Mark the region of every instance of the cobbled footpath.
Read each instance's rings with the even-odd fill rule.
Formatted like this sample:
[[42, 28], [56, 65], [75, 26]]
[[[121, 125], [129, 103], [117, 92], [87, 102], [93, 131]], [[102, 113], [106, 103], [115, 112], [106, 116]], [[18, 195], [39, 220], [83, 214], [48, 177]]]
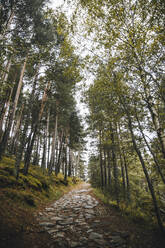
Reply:
[[52, 244], [51, 242], [50, 248], [89, 248], [87, 247], [96, 248], [124, 248], [128, 247], [127, 244], [128, 233], [118, 232], [112, 232], [104, 227], [110, 224], [106, 222], [106, 210], [95, 198], [90, 195], [91, 190], [90, 185], [84, 183], [82, 188], [78, 190], [73, 190], [48, 207], [38, 214], [37, 219], [43, 231], [48, 232], [51, 236]]

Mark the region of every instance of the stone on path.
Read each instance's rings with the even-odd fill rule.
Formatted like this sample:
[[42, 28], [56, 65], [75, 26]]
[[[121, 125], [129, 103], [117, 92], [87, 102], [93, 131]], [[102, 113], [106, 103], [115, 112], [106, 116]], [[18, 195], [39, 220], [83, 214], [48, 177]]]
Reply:
[[40, 226], [47, 232], [51, 235], [52, 243], [50, 248], [100, 248], [109, 248], [118, 247], [122, 248], [126, 247], [126, 239], [129, 235], [127, 232], [123, 233], [104, 233], [103, 227], [109, 225], [109, 222], [103, 221], [99, 213], [100, 209], [103, 209], [106, 214], [106, 212], [96, 199], [90, 195], [92, 188], [87, 187], [85, 183], [83, 188], [79, 190], [74, 190], [65, 195], [49, 207], [45, 208], [45, 210], [39, 213], [37, 217]]

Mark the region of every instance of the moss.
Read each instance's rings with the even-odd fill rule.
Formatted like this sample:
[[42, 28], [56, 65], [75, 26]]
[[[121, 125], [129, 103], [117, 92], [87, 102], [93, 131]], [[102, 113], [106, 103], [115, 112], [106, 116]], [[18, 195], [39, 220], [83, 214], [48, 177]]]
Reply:
[[14, 163], [15, 163], [13, 159], [7, 158], [5, 157], [0, 163], [0, 187], [2, 188], [1, 193], [1, 200], [4, 199], [12, 204], [19, 202], [19, 205], [27, 205], [31, 207], [36, 206], [42, 202], [45, 202], [54, 199], [54, 200], [58, 199], [68, 190], [67, 185], [72, 185], [80, 181], [75, 178], [68, 178], [67, 182], [64, 181], [64, 176], [60, 172], [57, 177], [53, 172], [51, 176], [48, 176], [47, 172], [43, 172], [39, 167], [33, 166], [29, 169], [29, 173], [26, 177], [22, 172], [23, 165], [22, 163], [19, 178], [17, 181], [14, 175], [14, 169], [15, 171]]
[[8, 171], [6, 171], [2, 169], [0, 169], [0, 175], [9, 176], [9, 175]]
[[0, 175], [0, 186], [3, 187], [10, 187], [18, 184], [17, 181], [14, 176], [6, 175]]
[[73, 183], [72, 178], [70, 177], [68, 177], [67, 180], [68, 185], [72, 185]]
[[37, 190], [41, 190], [42, 186], [41, 182], [37, 179], [30, 175], [26, 176], [25, 176], [22, 174], [20, 174], [20, 179], [22, 179], [27, 186], [33, 189]]
[[6, 195], [5, 196], [11, 199], [15, 202], [19, 202], [23, 203], [24, 202], [31, 206], [35, 206], [35, 202], [33, 194], [30, 192], [24, 191], [13, 189], [8, 188], [6, 189], [2, 192]]

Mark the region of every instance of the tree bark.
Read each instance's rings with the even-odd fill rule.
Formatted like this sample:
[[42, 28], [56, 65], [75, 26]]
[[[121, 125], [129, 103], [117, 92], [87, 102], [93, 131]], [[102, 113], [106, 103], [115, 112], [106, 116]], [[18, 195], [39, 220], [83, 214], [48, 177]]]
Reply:
[[108, 184], [111, 189], [111, 162], [110, 151], [108, 148], [107, 152], [107, 156], [108, 166]]
[[104, 164], [103, 162], [104, 166], [104, 186], [107, 187], [107, 165], [106, 152], [104, 147], [104, 153], [103, 151], [104, 157]]
[[51, 157], [49, 165], [49, 169], [48, 170], [49, 176], [52, 172], [52, 170], [55, 165], [55, 150], [57, 138], [57, 134], [58, 120], [58, 115], [56, 114], [54, 129], [52, 143], [51, 148], [52, 146], [51, 153]]
[[38, 119], [35, 125], [33, 135], [32, 133], [32, 137], [28, 144], [25, 155], [25, 159], [23, 171], [24, 175], [27, 175], [28, 173], [28, 171], [30, 163], [32, 151], [35, 139], [42, 116], [44, 109], [47, 99], [47, 93], [50, 87], [50, 83], [49, 82], [44, 91], [44, 93], [42, 99], [40, 110], [38, 117]]
[[25, 70], [28, 57], [26, 56], [21, 72], [20, 79], [18, 85], [16, 94], [13, 106], [10, 114], [9, 121], [8, 125], [5, 131], [1, 141], [0, 144], [0, 160], [2, 159], [2, 155], [4, 154], [6, 147], [9, 136], [13, 121], [15, 117], [16, 110], [18, 102], [18, 101], [20, 94], [23, 82], [23, 78]]
[[132, 124], [132, 120], [129, 113], [129, 110], [128, 110], [124, 100], [124, 99], [119, 98], [124, 108], [126, 114], [128, 118], [128, 127], [130, 131], [132, 140], [133, 146], [138, 156], [143, 169], [143, 171], [145, 175], [150, 193], [152, 197], [153, 203], [155, 210], [155, 212], [157, 219], [159, 227], [162, 233], [165, 231], [163, 225], [161, 218], [160, 212], [157, 201], [155, 194], [155, 192], [151, 181], [145, 164], [143, 157], [140, 150], [137, 145], [133, 130]]
[[100, 159], [100, 169], [101, 183], [101, 187], [103, 190], [104, 184], [104, 180], [103, 171], [103, 167], [102, 152], [102, 148], [101, 133], [101, 129], [99, 132], [99, 145], [100, 155], [99, 153]]
[[115, 144], [114, 131], [111, 123], [110, 126], [111, 133], [112, 149], [112, 154], [113, 168], [114, 174], [115, 190], [115, 195], [117, 204], [119, 207], [119, 196], [118, 181], [118, 176], [117, 165], [115, 148]]

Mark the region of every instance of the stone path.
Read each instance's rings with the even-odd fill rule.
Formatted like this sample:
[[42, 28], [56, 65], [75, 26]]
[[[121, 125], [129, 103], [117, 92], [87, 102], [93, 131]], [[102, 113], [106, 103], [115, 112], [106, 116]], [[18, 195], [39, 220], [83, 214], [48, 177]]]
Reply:
[[113, 248], [115, 247], [124, 248], [128, 247], [127, 244], [128, 233], [118, 232], [111, 232], [106, 226], [108, 227], [108, 220], [106, 223], [106, 217], [107, 213], [105, 208], [93, 197], [90, 194], [91, 189], [88, 184], [83, 184], [81, 189], [72, 191], [65, 195], [49, 207], [45, 208], [43, 211], [38, 214], [37, 219], [42, 229], [50, 234], [52, 238], [52, 243], [50, 248], [79, 248], [77, 247], [86, 248], [90, 247], [93, 248]]

